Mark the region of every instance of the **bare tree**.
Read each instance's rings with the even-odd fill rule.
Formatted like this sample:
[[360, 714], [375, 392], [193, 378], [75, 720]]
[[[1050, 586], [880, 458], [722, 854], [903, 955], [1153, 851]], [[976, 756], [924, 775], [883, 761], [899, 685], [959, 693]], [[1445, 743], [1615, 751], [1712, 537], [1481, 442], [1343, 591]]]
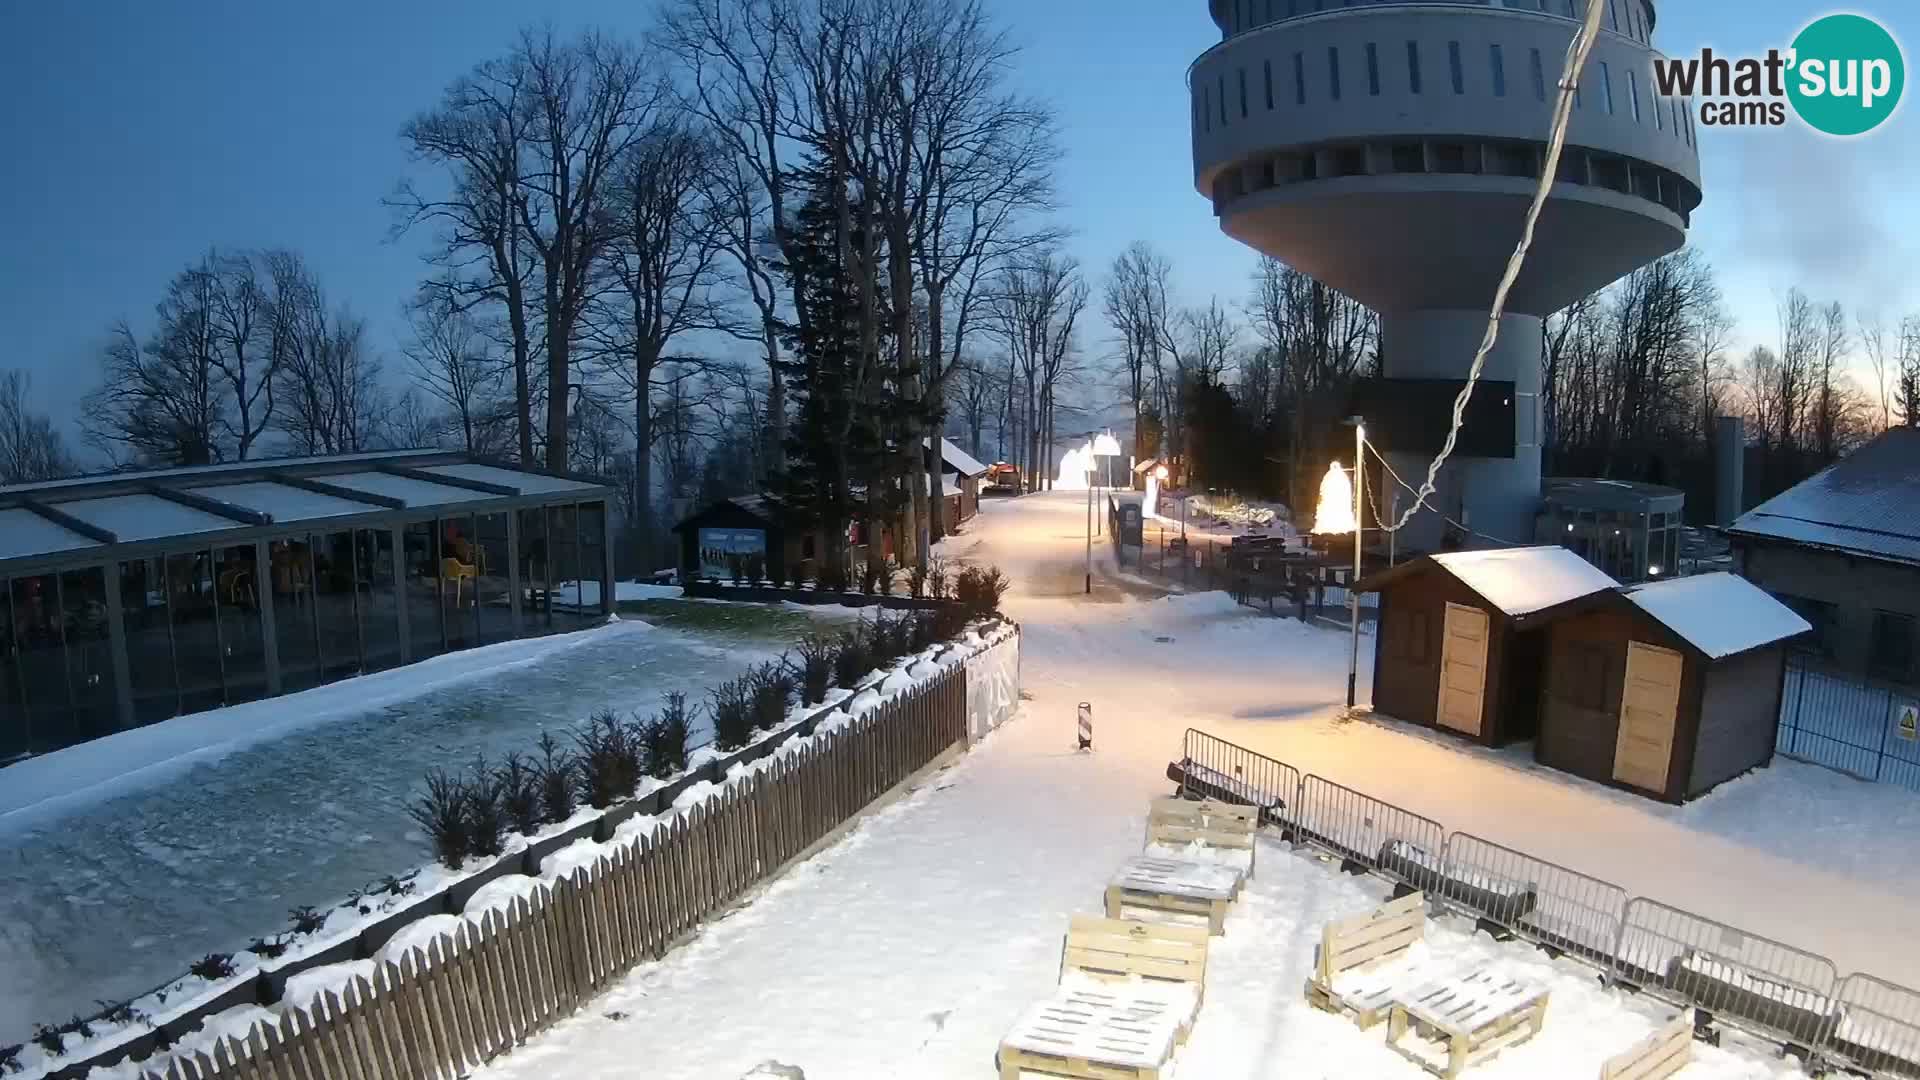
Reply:
[[73, 468], [61, 434], [53, 425], [49, 416], [33, 409], [28, 400], [31, 378], [24, 370], [8, 370], [0, 374], [0, 484], [20, 484], [54, 479], [70, 474]]
[[1051, 473], [1051, 422], [1056, 390], [1074, 355], [1076, 326], [1090, 296], [1075, 260], [1051, 249], [1014, 258], [1000, 276], [993, 311], [995, 330], [1003, 341], [1021, 384], [1022, 398], [1015, 410], [1021, 417], [1020, 429], [1025, 442], [1023, 458], [1028, 490], [1039, 490], [1045, 473]]
[[1819, 336], [1818, 319], [1811, 300], [1796, 287], [1777, 306], [1780, 338], [1774, 371], [1776, 382], [1771, 392], [1773, 413], [1777, 414], [1779, 437], [1776, 447], [1791, 449], [1803, 447], [1811, 443], [1813, 404], [1817, 388]]
[[276, 424], [297, 452], [308, 454], [352, 453], [365, 449], [375, 441], [382, 411], [378, 386], [379, 364], [366, 345], [366, 323], [344, 306], [332, 309], [318, 280], [295, 259], [282, 253], [273, 259], [275, 335], [285, 352], [276, 365]]
[[1764, 449], [1778, 449], [1790, 445], [1792, 421], [1781, 395], [1780, 361], [1777, 354], [1765, 346], [1756, 344], [1747, 354], [1742, 365], [1743, 393], [1747, 401], [1747, 418], [1759, 444]]
[[1117, 335], [1126, 395], [1133, 411], [1135, 440], [1138, 454], [1143, 457], [1161, 452], [1159, 447], [1140, 446], [1145, 427], [1144, 416], [1152, 407], [1156, 386], [1161, 385], [1165, 335], [1170, 319], [1168, 294], [1172, 271], [1171, 262], [1143, 242], [1135, 242], [1114, 261], [1104, 293], [1103, 308], [1107, 321]]
[[1902, 423], [1907, 426], [1920, 426], [1920, 315], [1909, 315], [1902, 320], [1898, 334], [1894, 365], [1894, 405], [1899, 411]]
[[113, 326], [102, 356], [102, 381], [83, 403], [81, 423], [89, 441], [118, 462], [130, 459], [142, 463], [196, 465], [223, 459], [219, 436], [225, 411], [215, 361], [219, 343], [213, 325], [214, 283], [211, 276], [191, 269], [175, 276], [156, 310], [156, 329], [144, 346], [124, 319]]
[[261, 343], [271, 301], [258, 279], [255, 256], [244, 254], [225, 255], [210, 251], [197, 271], [212, 277], [210, 319], [216, 347], [211, 359], [225, 383], [233, 407], [222, 415], [222, 424], [237, 460], [246, 460], [259, 437], [268, 429], [274, 409], [273, 384], [279, 357]]
[[487, 416], [492, 409], [505, 369], [490, 352], [491, 342], [443, 288], [425, 289], [410, 310], [411, 338], [405, 350], [420, 388], [449, 411], [450, 426], [458, 433], [462, 447], [469, 453], [481, 453], [486, 442]]
[[1892, 426], [1886, 330], [1877, 315], [1871, 318], [1859, 316], [1856, 326], [1856, 333], [1862, 349], [1866, 354], [1873, 377], [1872, 399], [1876, 414], [1877, 429], [1884, 431]]
[[1822, 461], [1833, 461], [1837, 455], [1837, 439], [1845, 425], [1843, 417], [1849, 405], [1836, 395], [1836, 369], [1842, 365], [1851, 347], [1851, 334], [1841, 304], [1836, 301], [1819, 307], [1816, 312], [1816, 354], [1814, 359], [1817, 383], [1817, 394], [1814, 401], [1814, 448]]
[[448, 431], [447, 415], [434, 412], [418, 387], [409, 386], [401, 392], [381, 419], [378, 442], [391, 449], [414, 449], [440, 446]]
[[962, 421], [968, 442], [969, 453], [978, 460], [984, 457], [983, 434], [986, 422], [991, 413], [1004, 399], [1002, 365], [999, 360], [989, 361], [964, 359], [951, 366], [950, 372], [957, 385]]

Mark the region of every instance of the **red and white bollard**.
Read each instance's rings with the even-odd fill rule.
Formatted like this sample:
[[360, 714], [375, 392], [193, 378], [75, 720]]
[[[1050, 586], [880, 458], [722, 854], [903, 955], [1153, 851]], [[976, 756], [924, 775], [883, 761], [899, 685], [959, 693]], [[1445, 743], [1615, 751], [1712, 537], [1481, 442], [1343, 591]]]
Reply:
[[1082, 702], [1078, 705], [1077, 727], [1078, 731], [1078, 749], [1082, 751], [1091, 751], [1093, 747], [1093, 733], [1092, 712], [1090, 703]]

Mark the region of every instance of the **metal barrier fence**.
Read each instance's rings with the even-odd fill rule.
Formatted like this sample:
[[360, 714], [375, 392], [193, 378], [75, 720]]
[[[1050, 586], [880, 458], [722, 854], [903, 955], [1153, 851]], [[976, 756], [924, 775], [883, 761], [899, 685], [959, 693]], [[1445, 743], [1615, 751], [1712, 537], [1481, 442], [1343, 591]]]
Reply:
[[1446, 841], [1445, 876], [1440, 895], [1527, 940], [1601, 964], [1609, 964], [1621, 929], [1628, 897], [1621, 887], [1470, 834], [1453, 832]]
[[[1214, 736], [1189, 728], [1180, 765], [1182, 793], [1245, 802], [1272, 796], [1291, 806], [1283, 815], [1294, 839], [1362, 866], [1382, 877], [1425, 892], [1436, 902], [1593, 965], [1609, 978], [1680, 1006], [1698, 1009], [1723, 1023], [1780, 1041], [1816, 1061], [1841, 1063], [1874, 1076], [1920, 1080], [1920, 993], [1859, 972], [1841, 980], [1833, 963], [1822, 956], [1642, 897], [1630, 897], [1621, 887], [1467, 833], [1445, 833], [1439, 823]], [[1289, 777], [1298, 779], [1289, 801], [1286, 785]]]
[[1180, 782], [1182, 797], [1215, 799], [1259, 807], [1262, 823], [1290, 829], [1301, 780], [1299, 772], [1291, 766], [1209, 734], [1189, 728], [1183, 739], [1183, 758], [1176, 777], [1170, 768], [1169, 778]]
[[1443, 875], [1445, 833], [1437, 822], [1394, 806], [1310, 773], [1301, 782], [1294, 823], [1298, 838], [1415, 889], [1435, 892]]
[[1783, 686], [1776, 746], [1781, 754], [1845, 772], [1865, 780], [1897, 784], [1920, 791], [1920, 690], [1829, 669], [1812, 656], [1790, 652]]
[[1838, 973], [1826, 958], [1653, 900], [1636, 896], [1629, 902], [1615, 961], [1616, 977], [1662, 998], [1710, 1012], [1714, 1017], [1811, 1051], [1822, 1044], [1837, 1019]]
[[1838, 996], [1842, 1012], [1825, 1047], [1826, 1055], [1878, 1076], [1920, 1077], [1920, 993], [1856, 972], [1842, 982]]

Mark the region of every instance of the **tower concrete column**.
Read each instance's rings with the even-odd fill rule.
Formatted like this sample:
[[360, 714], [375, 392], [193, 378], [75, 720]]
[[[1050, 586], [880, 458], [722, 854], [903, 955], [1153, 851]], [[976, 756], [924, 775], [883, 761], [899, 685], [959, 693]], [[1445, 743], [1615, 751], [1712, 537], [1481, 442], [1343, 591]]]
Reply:
[[[1505, 386], [1494, 389], [1487, 382], [1511, 382], [1514, 456], [1510, 458], [1474, 457], [1455, 450], [1436, 477], [1435, 492], [1397, 537], [1399, 547], [1430, 550], [1439, 548], [1450, 517], [1482, 536], [1467, 535], [1465, 547], [1495, 546], [1496, 541], [1531, 544], [1541, 491], [1540, 394], [1543, 320], [1538, 316], [1509, 314], [1502, 318], [1494, 347], [1488, 356], [1474, 394], [1509, 393]], [[1469, 368], [1487, 327], [1487, 313], [1467, 310], [1418, 310], [1382, 314], [1381, 326], [1383, 376], [1390, 379], [1461, 379]], [[1420, 489], [1437, 446], [1422, 452], [1389, 453], [1383, 456], [1409, 488]], [[1402, 512], [1413, 505], [1414, 494], [1399, 488]], [[1388, 499], [1379, 500], [1384, 513]]]

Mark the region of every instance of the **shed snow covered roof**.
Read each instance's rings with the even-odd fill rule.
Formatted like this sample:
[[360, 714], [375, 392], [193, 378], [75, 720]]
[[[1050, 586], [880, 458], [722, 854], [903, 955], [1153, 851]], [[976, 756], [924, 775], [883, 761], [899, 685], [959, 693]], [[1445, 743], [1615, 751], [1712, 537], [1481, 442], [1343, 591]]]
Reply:
[[1729, 529], [1730, 535], [1770, 539], [1856, 553], [1898, 562], [1920, 564], [1920, 428], [1903, 427], [1889, 430], [1845, 458], [1738, 517]]
[[1615, 580], [1570, 550], [1558, 545], [1439, 553], [1430, 559], [1507, 615], [1517, 617], [1618, 587]]
[[1729, 573], [1717, 572], [1646, 584], [1625, 591], [1625, 597], [1711, 659], [1719, 659], [1778, 642], [1812, 629], [1808, 623], [1797, 614], [1748, 581]]
[[947, 468], [969, 477], [984, 475], [990, 468], [960, 449], [950, 440], [943, 437], [941, 441], [942, 461]]

